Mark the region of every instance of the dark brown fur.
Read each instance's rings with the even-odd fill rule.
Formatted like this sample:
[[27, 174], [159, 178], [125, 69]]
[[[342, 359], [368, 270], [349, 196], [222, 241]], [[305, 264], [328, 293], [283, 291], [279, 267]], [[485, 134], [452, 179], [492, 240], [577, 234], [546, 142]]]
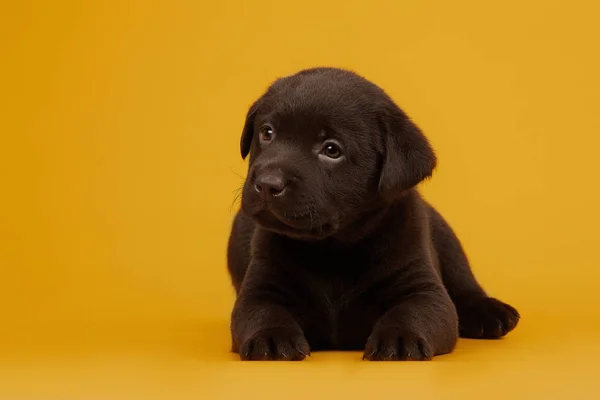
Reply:
[[242, 209], [235, 218], [228, 248], [228, 267], [237, 295], [231, 322], [233, 349], [244, 360], [301, 360], [313, 350], [364, 350], [364, 358], [370, 360], [427, 360], [452, 351], [459, 335], [472, 338], [499, 338], [515, 328], [520, 316], [514, 308], [488, 296], [476, 281], [458, 239], [445, 221], [418, 193], [414, 186], [432, 174], [437, 159], [424, 135], [379, 87], [351, 72], [332, 68], [314, 68], [278, 80], [250, 107], [241, 138], [241, 153], [244, 158], [250, 153], [249, 170], [242, 197]]

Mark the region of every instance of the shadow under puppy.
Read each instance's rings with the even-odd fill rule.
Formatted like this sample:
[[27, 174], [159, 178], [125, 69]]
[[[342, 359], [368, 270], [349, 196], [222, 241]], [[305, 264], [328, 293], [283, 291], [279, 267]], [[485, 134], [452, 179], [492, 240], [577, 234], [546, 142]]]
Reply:
[[436, 164], [436, 157], [425, 136], [381, 88], [352, 72], [333, 68], [313, 68], [278, 80], [250, 107], [241, 138], [241, 153], [243, 158], [250, 154], [248, 175], [242, 192], [242, 208], [234, 220], [228, 248], [228, 267], [237, 295], [231, 322], [233, 349], [244, 360], [302, 360], [313, 350], [364, 350], [364, 358], [370, 360], [427, 360], [452, 351], [459, 335], [471, 338], [499, 338], [515, 328], [520, 316], [514, 308], [487, 295], [475, 279], [458, 239], [443, 218], [418, 193], [414, 186], [432, 174]]

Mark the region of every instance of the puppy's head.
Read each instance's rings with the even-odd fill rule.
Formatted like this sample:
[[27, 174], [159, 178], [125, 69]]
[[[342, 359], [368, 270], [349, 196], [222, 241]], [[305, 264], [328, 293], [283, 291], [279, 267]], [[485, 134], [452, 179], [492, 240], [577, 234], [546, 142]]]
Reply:
[[242, 210], [265, 228], [295, 238], [322, 239], [332, 235], [398, 198], [404, 192], [431, 175], [436, 163], [436, 158], [427, 140], [420, 131], [379, 87], [352, 72], [331, 68], [314, 68], [276, 81], [249, 109], [241, 137], [241, 154], [244, 159], [250, 154], [249, 170], [242, 194]]

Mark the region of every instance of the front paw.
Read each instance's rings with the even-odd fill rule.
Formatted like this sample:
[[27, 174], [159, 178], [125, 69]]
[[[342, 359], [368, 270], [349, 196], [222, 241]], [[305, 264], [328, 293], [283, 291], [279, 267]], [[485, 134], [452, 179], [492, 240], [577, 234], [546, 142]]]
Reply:
[[388, 361], [411, 360], [418, 361], [431, 360], [434, 354], [434, 350], [429, 342], [421, 334], [402, 327], [379, 327], [374, 329], [367, 341], [364, 354], [362, 359], [373, 361]]
[[302, 333], [294, 329], [282, 327], [260, 330], [240, 346], [239, 352], [241, 360], [269, 360], [298, 361], [303, 360], [306, 356], [310, 355], [310, 349], [308, 344]]
[[502, 337], [515, 328], [518, 323], [520, 316], [517, 310], [511, 306], [493, 298], [486, 297], [476, 299], [462, 305], [457, 305], [457, 309], [459, 317], [459, 324], [460, 336], [466, 338], [496, 339]]

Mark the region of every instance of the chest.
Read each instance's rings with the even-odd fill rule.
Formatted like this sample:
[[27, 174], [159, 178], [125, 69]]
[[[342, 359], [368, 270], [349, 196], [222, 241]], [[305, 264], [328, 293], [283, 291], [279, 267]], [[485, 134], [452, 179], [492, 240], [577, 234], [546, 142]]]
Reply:
[[290, 275], [290, 293], [293, 298], [289, 305], [301, 324], [312, 349], [338, 349], [355, 350], [362, 349], [375, 323], [384, 311], [376, 299], [376, 288], [370, 268], [371, 256], [357, 248], [347, 251], [333, 251], [329, 249], [313, 249], [302, 252], [295, 257], [295, 273]]

